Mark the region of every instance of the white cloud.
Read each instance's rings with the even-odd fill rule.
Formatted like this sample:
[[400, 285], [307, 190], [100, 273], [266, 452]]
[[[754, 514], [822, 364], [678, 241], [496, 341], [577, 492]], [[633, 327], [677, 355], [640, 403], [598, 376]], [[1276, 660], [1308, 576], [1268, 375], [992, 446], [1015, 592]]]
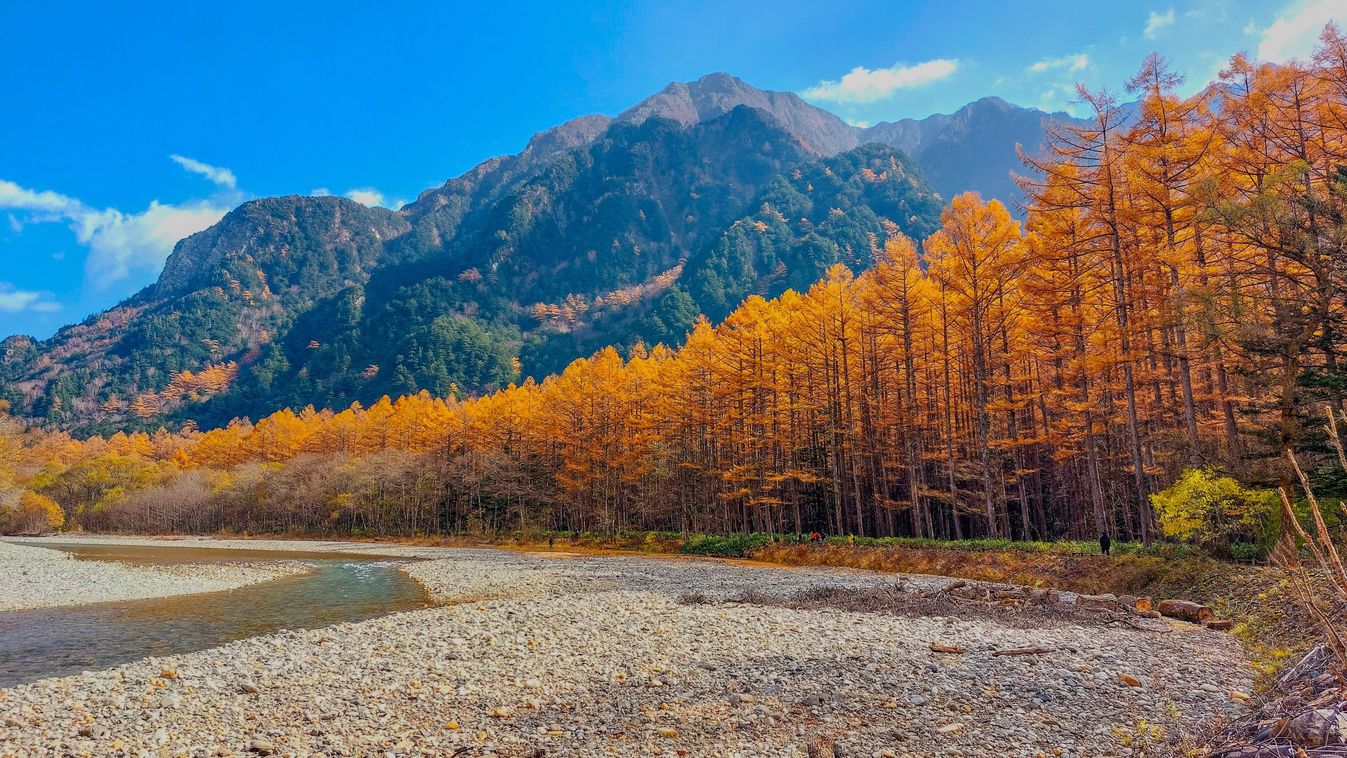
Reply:
[[50, 299], [49, 293], [21, 290], [6, 282], [0, 282], [0, 312], [15, 313], [26, 311], [43, 312], [54, 312], [61, 308], [60, 304]]
[[36, 191], [24, 188], [14, 182], [0, 179], [0, 208], [3, 208], [61, 214], [82, 206], [79, 201], [52, 191]]
[[344, 193], [346, 197], [359, 203], [369, 206], [383, 206], [385, 199], [382, 193], [372, 188], [355, 188]]
[[177, 163], [187, 171], [201, 175], [217, 185], [231, 189], [235, 188], [237, 184], [237, 178], [229, 168], [218, 167], [187, 157], [177, 154], [170, 154], [170, 159]]
[[889, 97], [898, 90], [923, 86], [948, 77], [958, 69], [958, 61], [953, 59], [936, 59], [909, 66], [899, 63], [891, 67], [872, 70], [858, 66], [836, 81], [823, 81], [801, 93], [804, 98], [844, 103], [870, 103]]
[[[394, 210], [400, 209], [405, 204], [405, 200], [399, 199], [387, 199], [383, 193], [373, 188], [354, 188], [344, 193], [345, 197], [361, 204], [372, 207], [382, 207]], [[324, 188], [314, 191], [314, 195], [321, 196], [331, 193]]]
[[1054, 58], [1044, 58], [1031, 65], [1028, 70], [1033, 73], [1042, 73], [1051, 70], [1063, 69], [1069, 72], [1077, 72], [1086, 69], [1091, 64], [1088, 55], [1084, 53], [1076, 53]]
[[316, 197], [325, 197], [330, 196], [334, 193], [328, 188], [322, 187], [311, 190], [310, 195]]
[[63, 221], [69, 224], [79, 242], [90, 249], [86, 263], [86, 278], [100, 286], [107, 286], [127, 276], [134, 269], [158, 269], [179, 239], [211, 226], [226, 214], [239, 198], [232, 195], [174, 205], [152, 201], [147, 209], [139, 213], [126, 213], [114, 208], [96, 209], [76, 199], [56, 192], [32, 190], [0, 178], [0, 209], [30, 212], [29, 220], [35, 222]]
[[178, 241], [219, 221], [228, 211], [230, 207], [213, 205], [210, 201], [195, 201], [179, 206], [152, 201], [146, 210], [137, 214], [126, 214], [113, 208], [84, 217], [73, 224], [79, 241], [89, 246], [90, 254], [86, 261], [86, 276], [92, 281], [100, 284], [125, 278], [134, 269], [158, 270]]
[[1282, 62], [1295, 58], [1305, 59], [1309, 57], [1325, 25], [1332, 21], [1347, 22], [1347, 9], [1340, 0], [1311, 0], [1307, 2], [1299, 2], [1285, 9], [1267, 29], [1263, 30], [1256, 56], [1261, 60], [1272, 62]]
[[1175, 13], [1172, 7], [1162, 14], [1152, 11], [1149, 13], [1144, 30], [1144, 34], [1147, 39], [1155, 39], [1161, 31], [1173, 25], [1175, 21]]

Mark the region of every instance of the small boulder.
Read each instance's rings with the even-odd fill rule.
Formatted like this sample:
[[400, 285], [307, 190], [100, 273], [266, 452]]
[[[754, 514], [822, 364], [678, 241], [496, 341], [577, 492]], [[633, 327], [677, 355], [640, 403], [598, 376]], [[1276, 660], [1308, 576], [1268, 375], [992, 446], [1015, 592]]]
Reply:
[[1313, 747], [1347, 745], [1347, 714], [1334, 708], [1321, 708], [1304, 712], [1295, 717], [1287, 724], [1286, 737], [1299, 745]]

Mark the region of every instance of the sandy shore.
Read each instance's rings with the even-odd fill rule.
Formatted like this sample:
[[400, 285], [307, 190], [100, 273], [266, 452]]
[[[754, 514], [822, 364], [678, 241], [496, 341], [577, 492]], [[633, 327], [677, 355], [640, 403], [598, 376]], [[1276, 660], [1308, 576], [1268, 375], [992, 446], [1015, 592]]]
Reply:
[[161, 597], [228, 590], [291, 574], [302, 569], [290, 563], [270, 562], [247, 565], [199, 564], [148, 567], [123, 564], [109, 561], [79, 560], [62, 551], [0, 540], [0, 611]]
[[[0, 690], [0, 754], [370, 755], [551, 756], [629, 755], [858, 756], [1102, 756], [1164, 753], [1157, 745], [1207, 719], [1235, 710], [1228, 691], [1249, 689], [1249, 678], [1239, 646], [1227, 635], [1199, 629], [1148, 631], [1122, 624], [1027, 620], [1010, 614], [940, 616], [777, 606], [770, 601], [827, 586], [864, 592], [894, 588], [899, 576], [817, 569], [783, 570], [710, 561], [611, 557], [543, 558], [514, 552], [328, 543], [282, 543], [277, 547], [432, 557], [406, 569], [440, 596], [467, 602], [320, 629], [257, 637], [217, 648]], [[901, 577], [909, 589], [946, 583], [937, 577]], [[1041, 646], [1041, 655], [996, 656], [994, 651]], [[963, 655], [934, 653], [931, 642], [965, 647]]]

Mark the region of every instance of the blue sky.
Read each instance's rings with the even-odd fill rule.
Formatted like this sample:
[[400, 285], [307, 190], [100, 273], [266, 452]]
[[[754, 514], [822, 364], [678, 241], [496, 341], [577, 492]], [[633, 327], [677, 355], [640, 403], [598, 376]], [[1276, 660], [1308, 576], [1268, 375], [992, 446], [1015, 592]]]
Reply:
[[1325, 20], [1347, 21], [1345, 0], [1264, 0], [1084, 3], [1038, 2], [772, 2], [596, 3], [551, 2], [506, 4], [309, 2], [143, 3], [131, 4], [0, 1], [0, 315], [0, 337], [19, 332], [44, 337], [122, 299], [154, 280], [175, 240], [209, 225], [238, 203], [259, 196], [329, 192], [393, 208], [494, 154], [517, 152], [538, 131], [581, 114], [617, 112], [667, 84], [723, 70], [765, 89], [792, 90], [858, 124], [948, 112], [985, 94], [1051, 110], [1070, 109], [1074, 82], [1118, 89], [1149, 51], [1161, 52], [1197, 86], [1211, 78], [1230, 54], [1244, 49], [1271, 61], [1306, 55]]

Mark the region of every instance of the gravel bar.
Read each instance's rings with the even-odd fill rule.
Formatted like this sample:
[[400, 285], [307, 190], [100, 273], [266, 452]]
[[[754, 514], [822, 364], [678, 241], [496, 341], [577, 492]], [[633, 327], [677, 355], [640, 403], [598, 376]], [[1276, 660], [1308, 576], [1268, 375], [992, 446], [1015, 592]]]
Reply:
[[[896, 575], [822, 569], [784, 569], [716, 561], [612, 557], [551, 557], [500, 550], [393, 548], [395, 555], [435, 556], [404, 568], [449, 605], [313, 630], [286, 631], [201, 651], [0, 690], [0, 755], [551, 756], [1108, 756], [1164, 754], [1163, 743], [1208, 720], [1236, 712], [1229, 692], [1251, 686], [1245, 657], [1230, 636], [1183, 624], [1161, 633], [1127, 626], [1058, 622], [1028, 627], [999, 622], [996, 614], [961, 618], [790, 608], [735, 600], [747, 593], [782, 597], [823, 586], [894, 587]], [[906, 587], [943, 587], [946, 578], [902, 576]], [[932, 652], [932, 642], [967, 649], [962, 655]], [[1039, 654], [992, 655], [1000, 650], [1044, 648]], [[313, 549], [374, 549], [328, 542]]]
[[5, 611], [151, 598], [229, 590], [306, 570], [292, 563], [264, 562], [245, 564], [189, 564], [166, 566], [143, 566], [103, 560], [82, 560], [60, 550], [11, 543], [0, 540], [0, 611]]

